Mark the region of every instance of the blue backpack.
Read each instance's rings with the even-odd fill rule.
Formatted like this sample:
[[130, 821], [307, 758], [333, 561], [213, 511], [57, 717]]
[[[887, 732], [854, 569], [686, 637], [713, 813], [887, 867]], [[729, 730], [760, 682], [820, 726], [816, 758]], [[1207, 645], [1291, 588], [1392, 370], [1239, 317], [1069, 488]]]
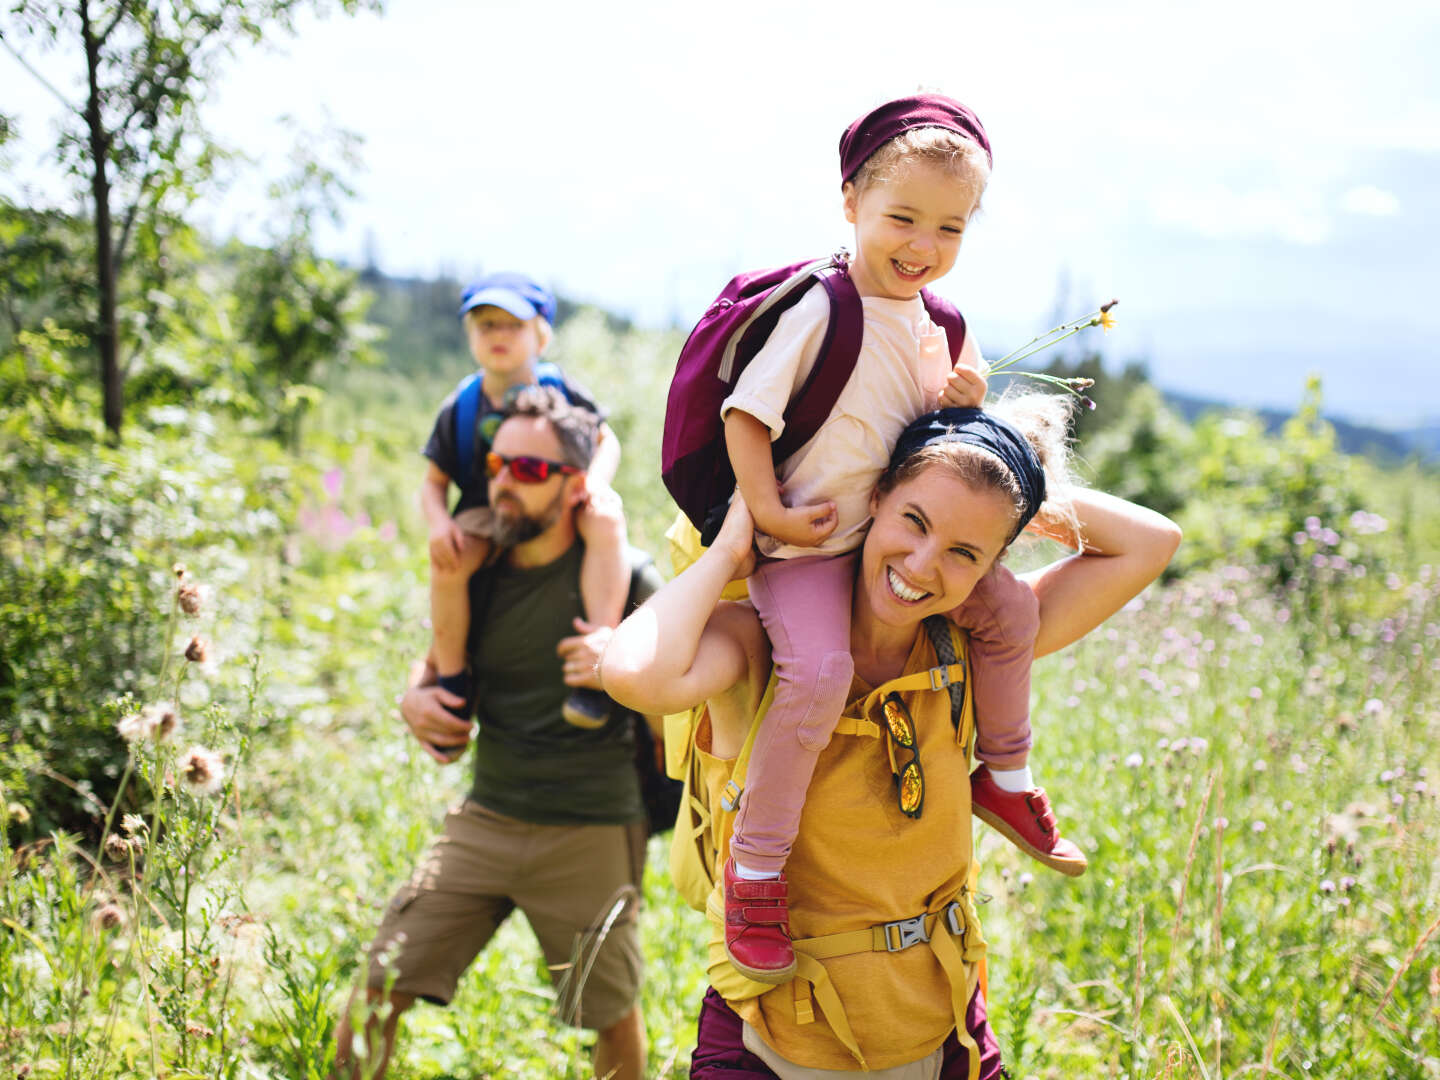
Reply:
[[[487, 452], [494, 430], [480, 431], [485, 418], [478, 415], [483, 394], [483, 373], [475, 372], [463, 378], [457, 387], [454, 408], [458, 475], [451, 478], [461, 490], [467, 490], [477, 479], [475, 466], [477, 459]], [[536, 361], [535, 366], [536, 384], [557, 389], [570, 400], [564, 377], [557, 365], [547, 361]], [[477, 437], [484, 449], [479, 455], [476, 451]]]

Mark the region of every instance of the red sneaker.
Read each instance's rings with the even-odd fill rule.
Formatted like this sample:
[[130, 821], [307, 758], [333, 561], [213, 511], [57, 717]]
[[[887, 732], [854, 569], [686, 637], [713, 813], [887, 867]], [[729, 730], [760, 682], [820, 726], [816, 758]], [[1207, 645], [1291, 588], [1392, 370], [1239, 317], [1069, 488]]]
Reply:
[[783, 873], [778, 879], [748, 880], [736, 876], [732, 859], [726, 859], [723, 871], [725, 910], [725, 948], [732, 965], [743, 975], [756, 981], [772, 984], [784, 983], [793, 976], [797, 965], [788, 927], [788, 884]]
[[1079, 876], [1087, 870], [1088, 861], [1077, 845], [1061, 836], [1048, 797], [1043, 788], [1033, 788], [1024, 792], [1007, 792], [996, 784], [987, 765], [981, 764], [971, 775], [972, 812], [1038, 862], [1069, 876]]

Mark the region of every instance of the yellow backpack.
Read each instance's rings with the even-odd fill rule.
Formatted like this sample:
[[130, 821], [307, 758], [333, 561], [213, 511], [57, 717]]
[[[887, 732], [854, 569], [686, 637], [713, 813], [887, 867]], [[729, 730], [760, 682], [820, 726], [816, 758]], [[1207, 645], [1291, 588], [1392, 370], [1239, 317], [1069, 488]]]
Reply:
[[[704, 706], [664, 717], [664, 737], [667, 775], [683, 783], [670, 851], [670, 872], [675, 887], [688, 906], [703, 913], [720, 876], [721, 853], [727, 845], [748, 770], [748, 760], [763, 719], [772, 701], [776, 683], [773, 673], [734, 764], [729, 781], [718, 794], [718, 805], [712, 805], [712, 794], [708, 789], [696, 737]], [[943, 616], [928, 617], [923, 623], [941, 665], [908, 678], [936, 690], [945, 689], [950, 693], [952, 722], [958, 727], [964, 709], [964, 673], [951, 673], [962, 651], [955, 637], [960, 631]], [[673, 569], [678, 574], [702, 553], [698, 532], [682, 514], [667, 532]], [[726, 586], [725, 599], [739, 599], [745, 596], [743, 581]]]

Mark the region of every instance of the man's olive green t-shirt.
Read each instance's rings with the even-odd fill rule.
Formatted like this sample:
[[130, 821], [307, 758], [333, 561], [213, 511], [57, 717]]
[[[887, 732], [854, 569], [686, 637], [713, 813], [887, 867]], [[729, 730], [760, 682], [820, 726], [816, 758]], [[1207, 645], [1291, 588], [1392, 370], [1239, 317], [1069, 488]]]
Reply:
[[[634, 762], [635, 748], [631, 713], [613, 705], [609, 722], [595, 731], [578, 728], [564, 721], [561, 708], [572, 690], [563, 681], [562, 662], [555, 649], [560, 640], [577, 634], [572, 621], [584, 615], [578, 582], [584, 546], [577, 542], [560, 558], [544, 566], [520, 569], [501, 564], [476, 576], [471, 588], [472, 610], [469, 650], [477, 690], [479, 731], [475, 743], [473, 799], [496, 812], [535, 824], [618, 824], [644, 820], [645, 814]], [[649, 563], [635, 574], [632, 596], [638, 604], [659, 588], [662, 579]]]

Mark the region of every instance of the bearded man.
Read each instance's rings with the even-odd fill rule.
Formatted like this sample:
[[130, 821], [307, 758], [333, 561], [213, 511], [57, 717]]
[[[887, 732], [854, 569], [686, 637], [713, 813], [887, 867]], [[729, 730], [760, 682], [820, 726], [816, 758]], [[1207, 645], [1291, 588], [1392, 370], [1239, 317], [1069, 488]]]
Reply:
[[[372, 944], [365, 996], [372, 1007], [360, 1053], [348, 1011], [339, 1028], [335, 1077], [384, 1076], [400, 1015], [419, 999], [447, 1005], [459, 978], [515, 907], [523, 911], [561, 988], [559, 1014], [568, 1022], [597, 1031], [595, 1075], [640, 1079], [645, 1071], [645, 1027], [638, 1000], [642, 968], [636, 917], [647, 830], [635, 760], [633, 714], [618, 711], [599, 729], [581, 729], [563, 719], [562, 709], [572, 686], [599, 687], [595, 668], [612, 629], [585, 623], [579, 585], [582, 545], [575, 524], [576, 509], [586, 498], [585, 474], [598, 440], [599, 418], [545, 386], [521, 391], [505, 413], [484, 463], [489, 477], [489, 507], [457, 515], [460, 527], [492, 541], [500, 555], [472, 579], [469, 654], [478, 726], [463, 712], [464, 700], [438, 686], [432, 664], [417, 664], [400, 705], [403, 719], [431, 757], [442, 763], [455, 760], [474, 741], [474, 780], [467, 800], [447, 816], [442, 834], [393, 900]], [[635, 560], [631, 604], [643, 601], [662, 584], [652, 565]], [[603, 937], [598, 932], [619, 904], [623, 912]]]

